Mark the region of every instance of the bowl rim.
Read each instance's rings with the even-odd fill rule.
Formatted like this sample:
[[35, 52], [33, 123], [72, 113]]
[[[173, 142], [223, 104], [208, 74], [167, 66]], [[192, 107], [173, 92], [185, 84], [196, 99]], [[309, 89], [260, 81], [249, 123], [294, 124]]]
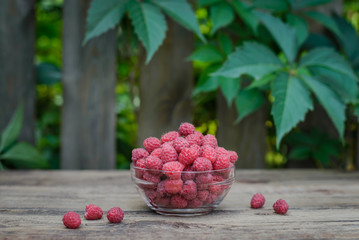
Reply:
[[130, 169], [135, 169], [145, 171], [157, 172], [162, 173], [182, 173], [195, 174], [212, 173], [216, 173], [230, 170], [235, 169], [235, 165], [232, 165], [234, 166], [228, 168], [215, 170], [199, 171], [171, 171], [159, 170], [153, 169], [141, 168], [134, 165], [133, 162], [131, 162], [130, 167]]

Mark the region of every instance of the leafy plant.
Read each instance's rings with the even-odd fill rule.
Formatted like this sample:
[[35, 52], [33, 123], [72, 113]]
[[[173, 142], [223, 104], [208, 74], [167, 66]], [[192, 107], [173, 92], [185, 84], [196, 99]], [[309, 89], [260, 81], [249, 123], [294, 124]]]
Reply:
[[115, 28], [127, 12], [131, 20], [134, 30], [140, 40], [147, 51], [146, 63], [148, 63], [164, 40], [167, 27], [163, 12], [186, 28], [192, 31], [203, 41], [205, 40], [198, 26], [197, 20], [191, 7], [185, 0], [150, 0], [146, 1], [130, 0], [110, 0], [106, 1], [98, 0], [93, 0], [88, 12], [86, 36], [85, 35], [84, 44], [90, 40], [90, 39], [100, 35], [109, 30]]
[[7, 167], [28, 168], [45, 168], [48, 166], [46, 162], [35, 148], [29, 144], [24, 142], [18, 142], [17, 139], [20, 133], [22, 125], [23, 117], [23, 105], [20, 105], [14, 115], [11, 121], [2, 133], [0, 143], [0, 169], [3, 170]]

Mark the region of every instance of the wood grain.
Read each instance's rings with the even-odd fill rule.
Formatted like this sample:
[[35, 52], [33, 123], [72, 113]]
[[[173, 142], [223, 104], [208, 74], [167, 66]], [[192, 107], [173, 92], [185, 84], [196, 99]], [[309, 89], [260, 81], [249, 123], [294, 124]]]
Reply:
[[[245, 170], [236, 172], [236, 180], [224, 201], [215, 211], [205, 216], [181, 218], [158, 215], [150, 210], [141, 199], [130, 179], [130, 173], [126, 171], [58, 171], [4, 172], [0, 173], [0, 239], [181, 239], [185, 238], [192, 239], [358, 239], [359, 233], [359, 173], [344, 173], [329, 171], [296, 170], [280, 171]], [[62, 223], [62, 217], [68, 211], [76, 211], [83, 217], [85, 205], [91, 203], [96, 204], [102, 207], [105, 213], [113, 206], [120, 206], [125, 212], [125, 218], [121, 224], [109, 224], [106, 218], [96, 221], [89, 221], [82, 219], [81, 228], [74, 230], [66, 229]], [[286, 199], [291, 208], [286, 215], [276, 215], [270, 207], [279, 198]], [[266, 198], [266, 203], [263, 209], [250, 209], [249, 204], [251, 196], [260, 191]]]

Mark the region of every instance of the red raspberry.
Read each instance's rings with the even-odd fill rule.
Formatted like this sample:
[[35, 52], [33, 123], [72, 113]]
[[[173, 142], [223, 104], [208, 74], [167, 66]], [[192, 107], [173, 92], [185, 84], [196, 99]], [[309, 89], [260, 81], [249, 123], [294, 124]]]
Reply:
[[150, 156], [152, 156], [156, 157], [161, 158], [162, 152], [162, 148], [156, 148], [158, 149], [154, 149], [151, 153]]
[[204, 201], [206, 200], [209, 194], [209, 192], [204, 190], [205, 191], [198, 191], [197, 196], [198, 199], [203, 202]]
[[147, 169], [160, 170], [162, 169], [163, 163], [161, 159], [157, 157], [153, 156], [148, 156], [145, 160], [145, 164]]
[[166, 183], [165, 179], [164, 181], [159, 182], [157, 186], [157, 197], [161, 198], [167, 196], [165, 188], [165, 181]]
[[166, 180], [165, 185], [165, 189], [168, 193], [173, 194], [179, 193], [182, 189], [183, 183], [184, 182], [180, 179], [173, 180], [170, 179]]
[[198, 156], [200, 156], [202, 153], [202, 149], [199, 145], [195, 144], [193, 144], [189, 147], [194, 149], [198, 152]]
[[63, 218], [63, 223], [66, 227], [71, 229], [75, 229], [79, 227], [81, 223], [81, 220], [79, 214], [75, 212], [70, 211], [66, 213]]
[[162, 146], [162, 151], [161, 158], [164, 164], [165, 163], [175, 161], [177, 161], [178, 157], [177, 150], [176, 152], [175, 148], [169, 145], [164, 145], [166, 146]]
[[214, 148], [216, 148], [218, 145], [216, 137], [210, 134], [205, 135], [202, 139], [202, 143], [203, 147], [205, 145], [209, 145]]
[[198, 157], [193, 163], [193, 170], [198, 171], [208, 171], [212, 170], [212, 165], [211, 161], [206, 158], [202, 157]]
[[153, 183], [158, 184], [160, 181], [161, 180], [159, 175], [152, 174], [148, 171], [145, 171], [143, 174], [143, 180]]
[[165, 134], [161, 137], [161, 141], [162, 143], [169, 142], [174, 140], [178, 137], [180, 136], [178, 132], [176, 131], [171, 131]]
[[175, 161], [173, 162], [169, 162], [164, 164], [162, 170], [165, 171], [164, 174], [171, 179], [180, 179], [181, 177], [181, 173], [184, 168], [184, 166], [182, 163]]
[[288, 203], [284, 200], [282, 199], [277, 200], [273, 205], [273, 208], [276, 213], [279, 214], [286, 214], [287, 210], [288, 212], [289, 207]]
[[211, 161], [212, 165], [215, 162], [217, 157], [216, 150], [212, 147], [208, 145], [204, 145], [206, 146], [202, 146], [202, 152], [201, 156], [206, 158]]
[[236, 162], [238, 158], [238, 156], [236, 152], [234, 151], [228, 151], [230, 162], [234, 164]]
[[222, 194], [224, 190], [223, 185], [217, 185], [211, 184], [209, 187], [209, 192], [218, 196]]
[[222, 182], [223, 181], [223, 177], [220, 175], [212, 175], [213, 177], [213, 182]]
[[156, 200], [155, 198], [153, 203], [157, 205], [158, 206], [165, 207], [169, 207], [170, 205], [171, 198], [167, 197], [157, 197]]
[[264, 203], [265, 205], [265, 200], [264, 196], [260, 193], [255, 193], [257, 194], [254, 194], [252, 198], [250, 203], [251, 207], [256, 209], [259, 208], [263, 207]]
[[179, 195], [174, 195], [173, 197], [172, 195], [171, 201], [171, 205], [175, 208], [185, 208], [187, 206], [188, 202], [185, 198]]
[[203, 202], [197, 198], [194, 199], [188, 202], [188, 206], [186, 207], [193, 208], [198, 208], [202, 206], [203, 204]]
[[181, 152], [183, 148], [188, 147], [189, 147], [189, 143], [188, 142], [185, 138], [181, 137], [177, 137], [174, 141], [173, 143], [173, 147], [175, 148], [178, 153], [180, 153]]
[[148, 188], [146, 191], [145, 189], [145, 194], [146, 196], [151, 202], [155, 200], [157, 197], [158, 196], [156, 191], [152, 189], [149, 190]]
[[186, 135], [186, 140], [188, 141], [190, 145], [196, 144], [200, 146], [202, 142], [202, 141], [199, 135], [194, 133], [192, 134], [191, 134], [187, 136]]
[[192, 180], [195, 178], [195, 173], [193, 171], [192, 166], [188, 166], [184, 168], [182, 173], [181, 176], [183, 181]]
[[155, 149], [160, 147], [161, 143], [161, 142], [158, 138], [154, 137], [150, 137], [146, 139], [145, 139], [143, 143], [144, 146], [146, 150], [150, 153]]
[[207, 198], [204, 202], [204, 205], [211, 204], [212, 204], [217, 200], [218, 196], [216, 194], [210, 193], [209, 194]]
[[124, 213], [121, 208], [117, 207], [114, 207], [110, 209], [107, 213], [107, 219], [112, 223], [119, 223], [123, 220], [124, 216]]
[[228, 155], [223, 155], [223, 154], [221, 155], [217, 155], [217, 159], [213, 165], [213, 169], [217, 170], [224, 169], [228, 168], [230, 164], [229, 157]]
[[88, 220], [94, 220], [101, 219], [103, 214], [103, 213], [102, 209], [98, 206], [91, 204], [87, 205], [86, 206], [84, 217], [84, 218]]
[[149, 154], [145, 149], [141, 148], [135, 148], [137, 149], [133, 149], [132, 152], [132, 161], [135, 162], [139, 159], [144, 158], [146, 158]]
[[204, 190], [208, 189], [209, 184], [211, 183], [213, 178], [212, 175], [213, 174], [208, 173], [206, 174], [202, 174], [198, 175], [196, 179], [197, 187], [198, 190]]
[[219, 155], [227, 155], [228, 153], [228, 151], [222, 147], [218, 147], [214, 150], [216, 150], [216, 154]]
[[179, 128], [178, 131], [182, 136], [186, 136], [194, 133], [195, 129], [195, 127], [190, 123], [182, 123]]
[[184, 166], [188, 166], [192, 164], [194, 161], [199, 155], [198, 151], [194, 148], [184, 148], [181, 152], [178, 158], [179, 162], [181, 162]]
[[202, 135], [202, 133], [198, 131], [194, 131], [194, 135], [195, 133], [200, 139], [202, 144], [203, 133]]
[[[137, 160], [136, 165], [136, 167], [141, 168], [146, 168], [145, 161], [146, 160], [142, 158], [142, 159]], [[137, 169], [135, 169], [135, 174], [137, 178], [142, 178], [143, 174], [145, 170]]]
[[184, 198], [188, 200], [192, 200], [196, 198], [197, 194], [197, 188], [196, 183], [192, 180], [187, 180], [184, 184], [182, 189], [180, 193], [180, 195], [184, 197]]

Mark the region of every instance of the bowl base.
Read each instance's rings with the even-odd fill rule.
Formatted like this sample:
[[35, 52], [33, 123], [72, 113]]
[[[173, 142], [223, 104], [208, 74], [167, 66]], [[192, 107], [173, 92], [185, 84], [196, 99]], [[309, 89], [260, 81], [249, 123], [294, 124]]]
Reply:
[[208, 214], [214, 210], [214, 207], [199, 208], [187, 209], [178, 209], [160, 208], [152, 206], [150, 208], [157, 213], [162, 215], [173, 216], [188, 217], [195, 216], [199, 216]]

